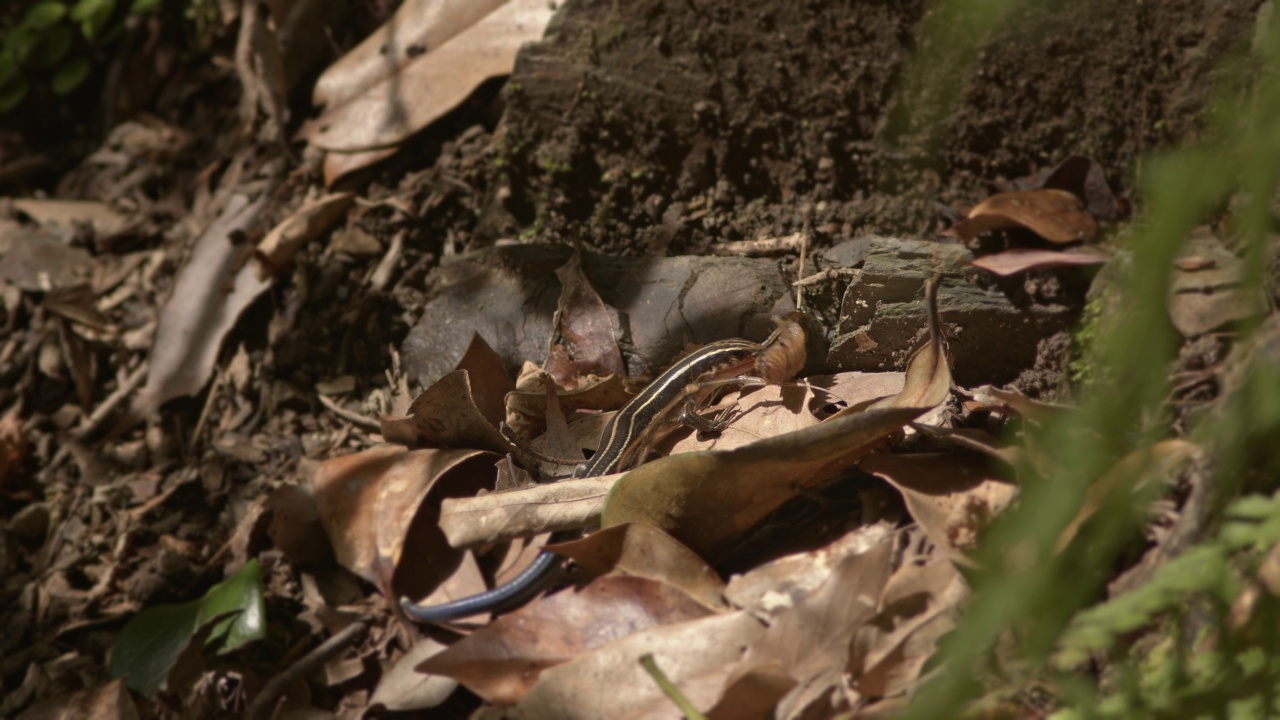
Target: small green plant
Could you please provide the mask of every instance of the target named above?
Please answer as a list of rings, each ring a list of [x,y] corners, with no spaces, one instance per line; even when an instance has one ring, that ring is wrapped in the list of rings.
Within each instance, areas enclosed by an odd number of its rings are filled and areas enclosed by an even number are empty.
[[[25,99],[33,83],[46,83],[55,95],[67,95],[84,83],[92,69],[91,54],[93,49],[111,43],[123,32],[125,16],[154,12],[161,0],[78,0],[74,3],[57,0],[39,0],[28,9],[16,26],[5,31],[0,47],[0,112],[6,112],[18,106]],[[127,11],[120,12],[127,4]]]

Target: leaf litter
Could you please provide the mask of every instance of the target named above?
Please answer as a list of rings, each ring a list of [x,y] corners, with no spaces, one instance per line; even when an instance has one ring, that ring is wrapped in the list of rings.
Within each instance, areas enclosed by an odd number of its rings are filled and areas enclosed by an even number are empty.
[[[528,334],[569,361],[530,370],[517,393],[507,371],[535,353],[483,348],[493,328],[466,315],[461,370],[409,415],[406,379],[369,296],[325,293],[366,286],[411,298],[436,258],[476,246],[467,230],[444,238],[403,265],[393,243],[376,282],[364,266],[405,229],[354,194],[334,194],[309,205],[300,188],[316,179],[258,164],[280,151],[269,147],[205,167],[191,183],[172,183],[173,168],[194,168],[191,133],[145,115],[111,129],[104,146],[60,182],[57,198],[18,198],[0,228],[0,376],[0,497],[5,504],[0,569],[11,581],[4,640],[6,687],[0,711],[135,717],[134,701],[118,680],[67,693],[92,679],[83,648],[106,648],[126,617],[194,598],[256,557],[273,629],[290,640],[289,658],[305,657],[326,633],[343,642],[285,695],[288,714],[310,709],[306,683],[353,706],[410,710],[468,701],[451,679],[416,669],[446,647],[465,648],[452,633],[400,626],[388,608],[400,594],[466,595],[512,573],[539,545],[510,541],[551,528],[592,526],[616,477],[529,487],[558,473],[521,456],[497,429],[503,418],[525,418],[520,434],[547,453],[594,448],[607,414],[643,385],[622,368],[659,370],[680,344],[737,334],[759,339],[761,327],[735,315],[724,330],[704,332],[714,306],[672,305],[644,315],[610,282],[596,298],[562,301],[566,323]],[[471,634],[495,631],[527,611],[554,637],[587,613],[602,642],[556,656],[537,642],[505,646],[503,663],[540,662],[538,677],[486,676],[484,655],[462,660],[494,700],[519,703],[510,713],[533,717],[674,715],[674,707],[634,661],[646,652],[710,717],[889,711],[915,688],[938,637],[950,628],[966,590],[955,564],[1017,487],[1016,471],[1039,455],[1002,431],[1070,411],[996,388],[979,389],[968,402],[937,401],[930,410],[938,426],[902,420],[942,386],[939,346],[921,384],[894,373],[808,376],[808,387],[750,388],[725,394],[706,416],[733,409],[720,432],[685,430],[655,449],[656,465],[685,455],[718,457],[711,472],[743,470],[720,455],[738,453],[779,471],[776,487],[733,499],[722,519],[710,483],[634,505],[636,522],[619,523],[559,549],[577,560],[576,583]],[[1269,312],[1266,300],[1244,292],[1237,257],[1219,241],[1177,259],[1168,314],[1184,335],[1207,344]],[[216,663],[200,662],[209,629],[188,636],[168,693],[155,702],[208,715],[243,710],[281,669],[254,660],[264,642]],[[1082,203],[1064,225],[1081,237],[1085,213],[1105,223],[1124,217],[1127,202],[1111,193],[1096,161],[1075,157],[996,192],[1067,191]],[[459,36],[458,28],[395,36],[404,15],[368,44],[360,68],[343,81],[358,93],[376,87],[375,76]],[[472,178],[443,177],[454,165],[444,161],[391,200],[422,214],[474,211],[480,196],[457,201]],[[974,266],[1013,274],[1102,260],[1098,253],[1013,248],[976,258]],[[746,288],[724,304],[757,294],[756,317],[779,311],[758,273],[730,274],[728,264],[699,268],[674,287]],[[694,221],[737,238],[725,221],[731,188],[661,219],[679,244]],[[1151,463],[1150,476],[1167,482],[1196,447],[1158,443],[1116,464]],[[1106,475],[1062,543],[1082,542],[1090,508],[1131,491]],[[399,148],[399,139],[382,148],[329,155],[328,180]],[[311,249],[343,224],[373,240],[352,253]],[[115,427],[108,442],[90,443],[129,402],[152,419],[145,428]],[[278,79],[260,67],[266,121],[280,124]],[[792,628],[822,651],[801,658],[778,628]],[[807,548],[778,557],[776,528],[807,541]],[[319,373],[295,358],[328,354],[328,342],[345,349]],[[321,484],[295,484],[299,458],[314,458]],[[494,523],[492,534],[453,535],[444,520],[453,512],[458,526]],[[1013,212],[1004,219],[1051,236],[1057,230]],[[853,584],[861,606],[823,602]],[[1240,594],[1240,624],[1256,617],[1257,600]],[[779,448],[798,451],[797,466],[769,465]],[[492,490],[489,509],[461,510],[474,494]],[[596,89],[585,83],[569,111],[589,108]],[[631,625],[614,621],[612,607],[641,608]],[[462,155],[485,142],[482,133],[445,151]],[[448,8],[445,3],[404,3],[423,16]],[[616,364],[593,380],[587,366],[606,356]],[[582,279],[600,272],[600,259],[584,253]],[[817,227],[817,238],[852,233],[837,224]],[[826,457],[819,446],[851,439],[852,446]],[[346,350],[368,337],[381,356]],[[696,508],[714,529],[697,528],[685,504]],[[378,618],[369,638],[345,631]],[[1261,593],[1274,573],[1259,571],[1252,593]],[[575,506],[565,514],[536,510],[559,504]],[[673,197],[648,198],[658,214]],[[488,5],[453,9],[480,17]],[[337,154],[357,161],[334,171]],[[504,187],[484,202],[505,203]],[[976,448],[1001,461],[985,466]]]

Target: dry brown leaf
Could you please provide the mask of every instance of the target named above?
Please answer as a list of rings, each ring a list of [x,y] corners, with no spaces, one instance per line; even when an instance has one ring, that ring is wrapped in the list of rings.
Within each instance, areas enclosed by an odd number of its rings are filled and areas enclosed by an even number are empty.
[[[274,227],[257,246],[257,252],[268,269],[281,268],[291,263],[298,250],[304,245],[328,230],[341,219],[355,202],[355,194],[347,192],[331,194],[306,202],[287,218]]]
[[[727,425],[709,437],[702,437],[702,433],[687,432],[674,435],[658,445],[657,450],[665,455],[704,450],[728,450],[746,445],[761,439],[817,425],[819,421],[809,410],[817,396],[808,388],[791,385],[786,386],[770,385],[764,387],[732,392],[703,415],[714,417],[719,413],[727,411],[729,416]]]
[[[1012,248],[1001,252],[976,258],[969,264],[1001,276],[1007,276],[1036,269],[1105,264],[1109,258],[1106,254],[1099,251],[1075,252],[1063,252],[1045,249],[1023,248]]]
[[[505,396],[514,389],[514,383],[503,367],[501,359],[478,333],[474,333],[456,369],[467,371],[471,387],[473,401],[482,416],[492,425],[496,427],[505,419]]]
[[[403,711],[433,708],[444,702],[456,689],[458,682],[451,678],[422,672],[416,668],[427,660],[445,650],[446,646],[429,637],[418,640],[381,678],[369,701],[370,709],[379,706],[391,711]]]
[[[638,662],[641,656],[651,654],[656,664],[696,707],[710,707],[720,693],[728,672],[763,629],[760,623],[747,613],[731,613],[652,628],[631,634],[575,659],[544,671],[538,682],[515,708],[516,716],[528,720],[565,720],[605,718],[634,718],[657,712],[661,716],[678,717],[678,712]]]
[[[719,575],[702,559],[685,546],[659,530],[645,525],[628,524],[604,529],[585,538],[550,546],[551,550],[575,561],[584,578],[594,578],[613,572],[660,581],[678,588],[693,599],[706,607],[717,610],[728,609],[724,594],[725,586]]]
[[[613,576],[596,579],[581,590],[558,592],[502,617],[418,666],[421,671],[455,678],[488,702],[507,705],[519,702],[538,679],[539,673],[624,637],[649,628],[707,617],[711,612],[671,585],[643,578]]]
[[[465,100],[482,81],[511,72],[517,50],[524,43],[538,40],[555,10],[544,0],[511,0],[455,36],[451,40],[416,57],[399,71],[379,82],[362,86],[359,94],[340,104],[331,105],[320,117],[307,123],[297,134],[310,143],[329,151],[356,152],[388,147],[400,143]]]
[[[802,709],[817,704],[831,705],[831,693],[841,684],[840,675],[848,661],[851,643],[857,630],[875,615],[879,597],[891,573],[894,543],[887,538],[864,553],[845,557],[821,586],[793,607],[778,614],[767,630],[747,651],[731,677],[739,676],[753,669],[780,666],[798,683],[779,703],[775,714],[780,717],[795,717],[802,714]]]
[[[0,255],[0,283],[7,283],[26,291],[42,292],[75,284],[91,262],[90,255],[83,249],[69,246],[45,233],[22,229],[9,235],[10,243],[8,249]]]
[[[434,50],[462,31],[471,26],[502,4],[504,0],[406,0],[388,21],[324,71],[317,80],[313,91],[312,102],[316,107],[337,105],[363,92],[385,78],[401,70],[403,66],[425,52]]]
[[[1052,188],[1068,191],[1083,199],[1087,211],[1097,219],[1107,221],[1119,219],[1127,210],[1126,203],[1116,197],[1108,185],[1101,165],[1088,156],[1074,155],[1049,168],[1043,168],[1032,175],[1010,181],[992,183],[993,188],[1000,192],[1007,192],[1040,188]]]
[[[894,524],[883,520],[859,527],[829,545],[815,550],[786,556],[761,565],[743,574],[731,578],[724,593],[734,606],[748,610],[762,617],[771,616],[795,606],[800,601],[827,581],[833,571],[846,557],[863,554],[887,539],[896,532]]]
[[[347,175],[372,166],[397,154],[399,150],[399,146],[388,148],[371,150],[360,152],[332,152],[326,153],[322,165],[322,174],[325,187],[332,187]]]
[[[430,386],[413,401],[407,418],[382,417],[382,433],[385,440],[415,447],[481,448],[504,454],[513,451],[513,447],[486,418],[477,406],[472,394],[468,371],[456,370]]]
[[[575,251],[566,264],[555,271],[561,285],[561,293],[553,320],[553,326],[544,369],[558,386],[571,390],[576,389],[585,376],[625,375],[626,369],[617,345],[615,329],[608,310],[581,270],[581,252]]]
[[[507,394],[505,399],[507,423],[521,436],[532,437],[541,434],[545,426],[547,375],[529,362],[516,380],[517,389]],[[556,393],[561,406],[566,411],[578,409],[613,410],[622,406],[632,395],[627,392],[625,380],[619,375],[611,375],[606,377],[580,383],[576,390],[568,391],[557,388]],[[598,436],[584,447],[595,448]]]
[[[449,547],[436,526],[438,509],[426,499],[430,492],[437,503],[443,497],[475,494],[479,489],[492,486],[494,454],[464,450],[407,450],[398,446],[383,445],[355,454],[328,459],[319,467],[312,482],[316,506],[339,563],[356,574],[374,583],[389,597],[399,597],[391,591],[394,574],[408,576],[406,594],[423,593],[450,575],[461,554]]]
[[[959,605],[968,595],[968,588],[957,569],[949,562],[937,558],[924,564],[904,563],[890,579],[880,600],[877,618],[861,627],[854,640],[847,670],[855,679],[855,687],[864,697],[877,699],[895,696],[910,690],[918,680],[923,666],[933,656],[939,638],[954,627]]]
[[[866,456],[859,463],[861,469],[884,479],[902,494],[912,516],[936,546],[950,550],[948,557],[956,559],[962,551],[973,546],[982,527],[1010,504],[1017,494],[1017,487],[994,476],[981,459],[966,455],[937,454],[893,455],[880,453]]]
[[[45,229],[69,241],[76,233],[77,227],[86,226],[92,230],[95,243],[100,245],[131,230],[131,221],[107,204],[99,201],[24,198],[12,200],[12,207],[26,215]]]
[[[134,401],[135,411],[150,414],[169,399],[197,393],[208,382],[223,339],[245,308],[271,285],[271,280],[260,275],[253,259],[237,268],[241,256],[233,238],[250,230],[269,200],[265,193],[255,201],[237,192],[230,197],[224,210],[198,239],[187,263],[178,274],[172,294],[161,311],[152,348],[147,382]]]
[[[1043,188],[994,194],[970,210],[967,218],[954,225],[946,232],[968,242],[982,234],[996,229],[1024,227],[1052,243],[1089,242],[1096,236],[1097,226],[1093,216],[1088,213],[1079,197],[1064,190]]]
[[[925,302],[928,327],[928,341],[913,354],[908,362],[902,392],[869,405],[870,409],[883,408],[924,408],[931,409],[945,402],[950,396],[952,377],[948,356],[948,350],[937,308],[938,278],[933,278],[925,283]],[[836,414],[833,418],[852,412],[857,412],[858,408],[850,407]]]

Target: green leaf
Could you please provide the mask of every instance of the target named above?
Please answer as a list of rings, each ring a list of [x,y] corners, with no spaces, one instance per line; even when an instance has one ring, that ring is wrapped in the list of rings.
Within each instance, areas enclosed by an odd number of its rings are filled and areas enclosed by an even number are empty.
[[[200,624],[219,618],[207,641],[206,647],[221,642],[220,654],[231,652],[248,643],[265,637],[265,606],[262,589],[260,568],[256,559],[250,561],[234,576],[210,589],[202,601]]]
[[[127,623],[116,642],[112,656],[111,673],[113,678],[128,674],[127,687],[141,693],[151,693],[163,686],[170,671],[199,628],[211,622],[216,623],[204,645],[213,645],[216,639],[222,643],[221,653],[226,653],[265,636],[265,611],[259,563],[253,559],[233,577],[212,587],[201,599],[179,605],[160,605],[144,610]]]
[[[24,18],[22,24],[39,29],[46,29],[61,21],[67,14],[67,7],[63,2],[46,1],[38,3],[29,9]]]
[[[109,20],[115,8],[115,0],[80,0],[71,11],[71,18],[80,23],[82,32],[87,39],[94,40],[98,36]]]
[[[160,5],[161,0],[133,0],[129,10],[129,14],[134,15],[139,15],[154,12]]]
[[[81,55],[71,59],[57,71],[51,81],[51,88],[56,95],[65,95],[75,90],[89,75],[91,68],[89,60]]]
[[[0,84],[0,113],[6,112],[19,105],[24,98],[28,90],[28,84],[26,80],[19,76],[15,76],[8,81]]]
[[[21,25],[6,33],[3,42],[3,49],[16,63],[20,64],[24,62],[40,41],[40,32],[29,26]]]
[[[53,67],[63,60],[71,46],[72,40],[72,30],[69,26],[63,25],[51,29],[43,36],[30,58],[31,64],[36,67],[45,68]]]
[[[142,611],[127,623],[121,632],[113,649],[110,672],[113,679],[127,674],[126,686],[140,693],[149,694],[164,686],[170,669],[187,646],[198,625],[201,601],[197,600],[180,605],[160,605]]]

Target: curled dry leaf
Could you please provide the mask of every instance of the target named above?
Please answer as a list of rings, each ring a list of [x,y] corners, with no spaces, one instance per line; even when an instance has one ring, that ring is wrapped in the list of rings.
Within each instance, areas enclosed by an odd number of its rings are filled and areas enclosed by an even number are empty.
[[[711,612],[673,586],[644,578],[613,576],[596,579],[580,591],[559,593],[541,599],[499,619],[418,666],[420,671],[454,678],[487,701],[508,706],[521,700],[546,669],[571,660],[614,641],[645,629],[707,617]],[[600,686],[595,686],[593,694],[600,695]]]
[[[333,458],[322,463],[312,481],[316,506],[339,563],[377,586],[392,598],[392,577],[398,572],[411,578],[407,583],[416,590],[436,584],[451,573],[461,554],[448,546],[435,524],[439,511],[426,499],[430,492],[435,498],[475,494],[479,489],[492,486],[494,454],[470,450],[409,450],[396,446],[380,446],[355,454]]]
[[[467,370],[473,402],[480,413],[491,425],[496,427],[503,421],[505,414],[505,396],[515,388],[514,383],[503,367],[501,359],[479,333],[474,333],[455,370]]]
[[[481,448],[504,454],[514,449],[477,406],[472,394],[469,373],[465,370],[456,370],[430,386],[413,401],[407,418],[384,417],[382,421],[382,434],[386,440],[416,447]]]
[[[986,232],[998,229],[1024,227],[1052,243],[1090,242],[1096,235],[1097,223],[1085,209],[1080,197],[1063,190],[1043,188],[1039,189],[994,194],[969,211],[968,217],[947,230],[947,234],[957,236],[967,242]]]
[[[1098,251],[1074,252],[1063,252],[1044,249],[1024,248],[1012,248],[1001,252],[976,258],[970,263],[974,266],[1001,276],[1008,276],[1031,270],[1064,267],[1106,264],[1109,258],[1106,254]]]
[[[354,193],[343,192],[329,194],[305,203],[292,214],[273,228],[258,245],[257,252],[268,269],[284,267],[291,263],[298,250],[304,245],[328,230],[342,218],[355,201]]]
[[[656,528],[639,524],[626,524],[605,529],[582,539],[550,546],[550,550],[576,561],[580,572],[587,579],[613,572],[660,581],[678,588],[700,604],[715,610],[727,609],[724,594],[725,586],[719,575],[702,559],[685,546]]]
[[[517,433],[527,437],[538,435],[545,426],[547,375],[531,365],[522,371],[516,383],[517,389],[506,396],[507,422]],[[612,410],[621,407],[632,395],[627,392],[625,380],[618,374],[580,383],[572,392],[556,388],[556,394],[561,406],[565,411],[577,409]],[[588,446],[594,448],[596,444],[592,443]]]
[[[557,309],[553,317],[553,326],[545,366],[546,373],[561,387],[575,390],[584,376],[625,375],[625,368],[615,337],[615,330],[608,310],[581,270],[581,252],[575,251],[566,264],[555,271],[562,287]]]

